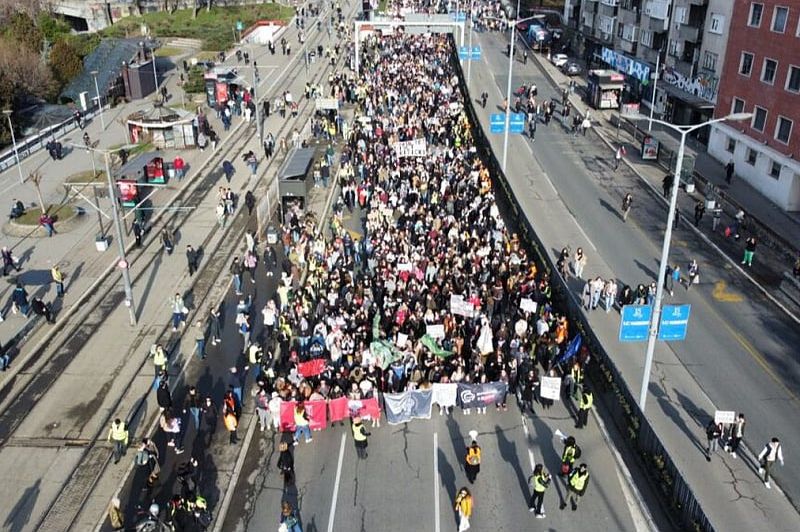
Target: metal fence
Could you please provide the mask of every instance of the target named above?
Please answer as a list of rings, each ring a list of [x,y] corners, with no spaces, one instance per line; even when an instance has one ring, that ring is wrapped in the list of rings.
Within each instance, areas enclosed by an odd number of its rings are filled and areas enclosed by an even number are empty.
[[[465,109],[472,124],[478,153],[487,164],[493,181],[496,200],[501,211],[510,213],[507,219],[509,230],[517,232],[525,246],[532,254],[539,270],[550,276],[553,296],[555,302],[581,334],[596,363],[589,366],[588,376],[593,383],[596,394],[606,408],[604,413],[611,417],[620,432],[628,443],[633,454],[638,458],[642,469],[658,494],[660,501],[678,529],[701,532],[713,532],[713,528],[696,497],[662,444],[658,436],[640,410],[633,394],[611,358],[595,335],[581,311],[578,303],[557,271],[546,249],[512,191],[477,117],[471,100],[465,97]],[[467,94],[466,84],[455,51],[450,58],[460,80],[462,91]]]

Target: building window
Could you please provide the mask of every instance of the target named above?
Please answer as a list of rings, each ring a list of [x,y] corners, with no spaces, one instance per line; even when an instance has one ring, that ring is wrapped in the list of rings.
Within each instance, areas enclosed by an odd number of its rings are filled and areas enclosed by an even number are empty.
[[[754,58],[754,54],[747,52],[742,52],[740,60],[739,72],[740,74],[748,77],[751,75]]]
[[[718,54],[713,53],[708,51],[707,50],[704,54],[703,67],[708,70],[715,71],[718,58]]]
[[[677,40],[669,40],[668,51],[669,49],[669,54],[675,57],[676,57],[680,54],[680,50],[679,43]]]
[[[772,23],[772,28],[771,28],[773,32],[784,33],[786,28],[788,17],[789,7],[777,6],[774,9]]]
[[[788,91],[797,93],[800,92],[800,67],[796,66],[790,66],[788,70],[786,85],[785,89]]]
[[[769,175],[777,180],[780,176],[782,166],[779,162],[775,161],[772,161]]]
[[[648,47],[652,47],[653,32],[649,30],[645,30],[647,31],[641,31],[641,36],[640,40],[641,44],[642,44]]]
[[[731,113],[734,114],[744,112],[745,104],[745,100],[735,97],[734,96],[732,103],[732,108]]]
[[[788,144],[791,134],[793,126],[793,121],[789,119],[782,116],[778,116],[775,133],[775,139],[784,144]]]
[[[761,81],[770,84],[774,84],[776,74],[778,65],[777,61],[773,60],[774,59],[765,58],[762,66]]]
[[[728,137],[726,150],[730,153],[732,154],[735,152],[736,142],[732,137]]]
[[[725,21],[725,16],[717,14],[712,14],[710,23],[709,32],[717,34],[722,34]]]
[[[752,166],[755,166],[757,157],[757,153],[754,149],[750,148],[748,148],[746,158],[746,162]]]
[[[752,27],[760,27],[764,8],[763,4],[759,3],[751,3],[750,12],[748,20],[748,25]]]
[[[674,18],[675,22],[682,24],[686,24],[688,11],[687,7],[675,7],[675,13]]]
[[[761,107],[755,106],[751,124],[751,128],[758,131],[763,132],[765,127],[767,116],[767,110]]]

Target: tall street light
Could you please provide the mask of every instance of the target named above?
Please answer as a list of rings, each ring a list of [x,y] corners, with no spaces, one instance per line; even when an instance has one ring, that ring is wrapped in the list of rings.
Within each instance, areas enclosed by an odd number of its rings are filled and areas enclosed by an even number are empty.
[[[688,134],[698,129],[723,121],[739,121],[746,120],[752,117],[753,113],[736,113],[694,125],[676,125],[657,119],[650,119],[654,122],[675,130],[681,138],[676,166],[675,177],[673,182],[660,262],[655,299],[650,324],[644,370],[639,400],[639,406],[644,414],[656,340],[660,321],[664,283],[669,256],[672,230],[676,212],[676,206],[684,156],[686,139]],[[634,115],[633,119],[648,119],[641,115]]]
[[[474,22],[473,10],[474,8],[474,0],[471,0],[468,15],[469,30],[468,45],[469,58],[467,66],[467,87],[469,88],[471,76],[471,70],[472,58],[471,54],[472,46],[472,37]]]
[[[103,111],[103,104],[100,96],[98,83],[97,78],[98,71],[94,70],[90,72],[93,77],[96,90],[96,94],[98,105],[101,124],[102,129],[105,130],[105,125]]]
[[[505,174],[506,168],[510,121],[511,99],[513,68],[515,48],[516,26],[527,21],[543,17],[543,15],[534,15],[522,19],[518,18],[508,21],[511,25],[511,39],[509,51],[508,81],[507,86],[505,117],[505,127],[503,147],[502,165],[502,169]],[[517,5],[515,15],[519,16],[520,0],[517,0]],[[495,18],[493,17],[485,17],[488,18]]]
[[[24,184],[24,179],[21,167],[21,160],[19,156],[15,135],[11,118],[12,110],[3,110],[3,113],[7,116],[10,132],[11,132],[13,148],[15,155],[21,185],[23,182]]]

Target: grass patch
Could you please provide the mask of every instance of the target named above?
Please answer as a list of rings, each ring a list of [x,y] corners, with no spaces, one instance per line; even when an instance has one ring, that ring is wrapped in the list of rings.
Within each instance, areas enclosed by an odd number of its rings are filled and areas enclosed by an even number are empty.
[[[193,57],[200,61],[217,61],[219,56],[219,51],[201,51],[196,54]]]
[[[210,12],[200,8],[196,19],[192,18],[192,9],[178,10],[171,14],[167,12],[148,13],[141,17],[125,17],[101,33],[106,37],[125,37],[131,35],[139,35],[140,24],[146,24],[156,38],[177,37],[201,39],[204,50],[226,50],[232,47],[235,39],[234,27],[237,21],[242,21],[247,28],[258,20],[290,20],[294,12],[293,8],[273,3],[264,4],[222,7],[212,7]]]
[[[182,87],[186,94],[193,94],[204,93],[205,91],[204,69],[198,66],[192,66],[187,74],[186,79]]]
[[[176,47],[164,46],[156,49],[155,55],[158,57],[172,57],[179,56],[189,51],[185,49]]]
[[[74,207],[68,204],[64,204],[60,205],[48,205],[48,213],[53,217],[56,222],[60,220],[68,219],[75,215],[76,211]],[[32,207],[26,210],[25,214],[15,219],[14,222],[19,225],[38,226],[41,213],[40,207]]]
[[[379,2],[377,11],[383,13],[385,13],[387,9],[388,1],[389,0],[380,0]]]

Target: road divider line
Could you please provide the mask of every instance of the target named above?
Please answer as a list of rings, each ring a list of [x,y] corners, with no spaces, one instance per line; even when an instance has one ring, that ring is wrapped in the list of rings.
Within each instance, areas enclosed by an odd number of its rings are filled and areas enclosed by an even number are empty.
[[[434,480],[434,505],[435,509],[434,514],[434,532],[440,532],[440,499],[438,463],[438,433],[434,431],[433,438],[433,458]]]
[[[336,474],[334,488],[331,502],[331,506],[327,529],[327,532],[333,532],[334,528],[335,514],[338,495],[341,478],[341,474],[345,448],[346,434],[342,434]]]

